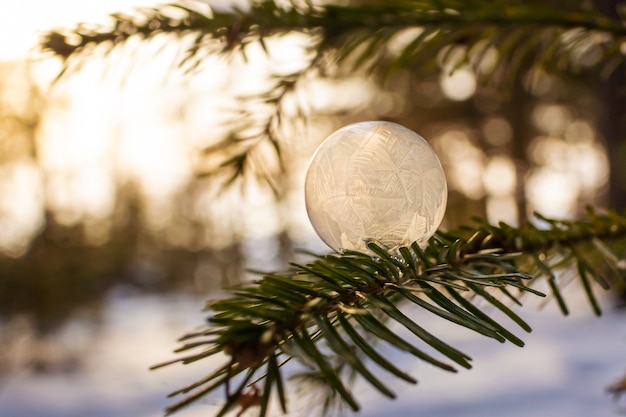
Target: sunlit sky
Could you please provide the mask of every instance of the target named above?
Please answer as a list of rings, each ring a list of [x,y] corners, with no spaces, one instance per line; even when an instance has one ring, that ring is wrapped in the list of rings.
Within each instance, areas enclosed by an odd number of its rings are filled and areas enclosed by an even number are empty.
[[[18,1],[0,1],[0,60],[11,60],[25,57],[28,51],[32,49],[37,42],[41,33],[49,29],[59,27],[71,27],[80,21],[93,22],[106,22],[106,17],[108,13],[127,10],[132,7],[149,6],[158,3],[153,0],[61,0],[54,1],[36,0],[22,0]]]
[[[167,72],[178,52],[176,44],[158,51],[154,44],[123,56],[112,66],[92,56],[86,68],[45,94],[48,103],[38,132],[38,161],[20,161],[2,167],[2,185],[15,197],[0,203],[5,216],[0,222],[4,232],[0,238],[0,249],[20,255],[43,224],[43,205],[53,210],[57,220],[64,224],[87,223],[86,233],[96,243],[106,240],[106,222],[114,208],[117,182],[136,182],[151,204],[147,204],[146,223],[158,231],[169,222],[175,196],[194,178],[192,155],[220,134],[224,108],[237,108],[234,97],[264,88],[271,70],[290,71],[305,63],[304,34],[269,40],[270,59],[255,45],[246,50],[248,63],[207,58],[205,65],[209,69],[188,78]],[[531,121],[542,135],[533,140],[529,149],[530,169],[522,179],[513,160],[505,154],[491,154],[480,147],[468,128],[448,127],[427,139],[435,146],[444,165],[449,187],[472,199],[486,198],[488,220],[514,222],[517,217],[516,185],[525,182],[529,208],[555,217],[572,216],[581,198],[591,198],[608,176],[607,157],[589,122],[560,104],[547,103],[535,107]],[[0,2],[0,62],[34,58],[36,80],[50,80],[60,67],[46,64],[34,48],[42,33],[52,28],[73,27],[79,22],[106,23],[107,14],[158,3],[146,0],[60,0],[53,2],[28,0]],[[229,239],[206,238],[227,245],[234,239],[265,236],[292,225],[300,236],[312,231],[305,216],[302,192],[296,183],[293,197],[286,197],[286,207],[277,207],[266,194],[254,190],[245,206],[227,198],[217,203],[210,189],[197,195],[193,214],[198,221],[232,217],[245,220],[221,221],[213,226]],[[380,92],[371,80],[356,76],[339,82],[312,78],[301,89],[311,110],[329,113],[341,111],[367,117],[363,109],[379,105],[369,113],[377,118],[385,106],[391,108],[404,98]],[[450,74],[443,65],[438,94],[457,102],[471,99],[477,88],[475,74],[467,67]],[[486,120],[481,133],[485,142],[497,150],[512,140],[513,130],[505,118],[495,116]],[[316,120],[313,146],[301,150],[302,166],[306,166],[311,152],[329,130],[328,122]],[[123,72],[129,61],[140,62],[131,72]],[[103,77],[103,71],[112,68],[112,76]],[[285,212],[297,219],[285,221]],[[123,78],[114,72],[122,67]],[[303,172],[293,176],[301,182]],[[212,5],[232,3],[221,0]]]
[[[30,239],[43,225],[43,204],[52,210],[57,221],[67,225],[82,223],[86,225],[87,238],[96,244],[105,240],[116,198],[117,183],[132,183],[138,186],[145,200],[146,224],[156,230],[161,230],[171,219],[176,194],[184,189],[194,177],[194,161],[201,148],[224,133],[224,112],[237,108],[236,96],[263,88],[272,66],[287,72],[304,63],[303,36],[294,35],[268,42],[273,51],[270,63],[260,47],[251,47],[246,50],[249,65],[238,59],[228,61],[209,58],[203,63],[210,69],[198,75],[187,77],[169,71],[179,52],[179,46],[173,41],[155,53],[161,45],[152,45],[134,50],[116,61],[90,57],[88,66],[51,89],[46,86],[59,69],[57,59],[44,60],[35,48],[40,35],[51,28],[73,27],[79,22],[106,23],[107,13],[132,10],[132,7],[155,5],[155,1],[121,0],[105,2],[65,1],[52,4],[35,1],[0,4],[0,61],[34,59],[30,69],[45,93],[48,103],[37,135],[38,149],[37,161],[17,161],[4,168],[4,187],[10,190],[26,190],[18,203],[15,198],[0,203],[5,215],[1,220],[4,232],[0,238],[0,249],[17,256],[25,250]],[[214,220],[213,228],[222,238],[206,238],[225,246],[242,237],[270,236],[286,226],[281,210],[266,193],[250,188],[248,204],[237,204],[236,189],[216,202],[213,188],[197,193],[191,216],[202,222]],[[303,206],[303,200],[286,199],[290,209]],[[305,217],[300,216],[295,226],[311,229]],[[125,66],[132,61],[141,63],[127,73]],[[316,91],[332,90],[335,86],[316,85]],[[216,7],[234,3],[221,0],[210,3]],[[363,96],[357,93],[348,95],[353,101]],[[224,218],[245,219],[234,223]],[[179,236],[171,236],[174,241],[185,240]]]

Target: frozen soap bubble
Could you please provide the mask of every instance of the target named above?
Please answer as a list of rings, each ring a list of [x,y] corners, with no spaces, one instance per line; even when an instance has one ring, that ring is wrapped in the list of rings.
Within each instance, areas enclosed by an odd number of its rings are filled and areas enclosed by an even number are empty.
[[[348,125],[331,134],[319,147],[312,158],[305,181],[306,208],[313,227],[324,242],[336,251],[351,250],[367,251],[367,243],[373,241],[390,250],[409,245],[414,241],[424,242],[432,236],[440,224],[445,212],[447,200],[447,185],[441,164],[433,149],[420,135],[398,124],[380,121],[372,121]]]

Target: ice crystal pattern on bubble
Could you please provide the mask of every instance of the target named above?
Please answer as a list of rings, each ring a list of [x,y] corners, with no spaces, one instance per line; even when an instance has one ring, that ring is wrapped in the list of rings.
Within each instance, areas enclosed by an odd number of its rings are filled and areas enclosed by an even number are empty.
[[[364,122],[347,126],[330,135],[320,146],[313,157],[306,179],[305,190],[307,210],[314,228],[324,242],[337,251],[350,249],[365,250],[367,241],[372,240],[390,249],[408,245],[414,241],[424,242],[435,232],[443,217],[447,200],[447,187],[442,167],[434,151],[424,139],[414,132],[398,124],[387,122]]]

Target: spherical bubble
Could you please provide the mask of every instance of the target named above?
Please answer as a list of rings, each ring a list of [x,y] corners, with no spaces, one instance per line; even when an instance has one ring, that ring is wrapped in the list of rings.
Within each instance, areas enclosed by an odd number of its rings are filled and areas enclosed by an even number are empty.
[[[306,208],[313,227],[324,242],[336,251],[351,250],[367,251],[367,242],[373,241],[390,250],[409,245],[415,241],[419,243],[426,241],[433,235],[443,219],[447,201],[447,185],[440,162],[431,146],[418,134],[398,124],[379,121],[373,121],[348,125],[331,134],[319,147],[312,158],[305,181]]]

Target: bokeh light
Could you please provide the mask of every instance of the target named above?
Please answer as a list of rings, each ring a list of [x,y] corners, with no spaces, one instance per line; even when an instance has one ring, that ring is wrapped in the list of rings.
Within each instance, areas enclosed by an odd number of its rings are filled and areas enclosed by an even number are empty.
[[[333,73],[334,65],[309,74],[282,103],[284,125],[280,129],[285,167],[281,174],[271,144],[258,144],[245,179],[223,189],[224,176],[207,174],[233,155],[204,152],[230,133],[256,133],[258,122],[274,108],[262,103],[240,99],[273,86],[273,76],[301,71],[311,59],[311,36],[302,33],[268,39],[269,58],[258,44],[250,47],[245,58],[207,57],[195,73],[184,74],[173,65],[187,40],[176,42],[162,35],[147,43],[134,39],[105,58],[97,53],[89,57],[82,70],[51,85],[61,65],[58,59],[42,57],[33,50],[39,35],[48,28],[74,25],[78,20],[107,23],[106,13],[155,4],[148,0],[112,0],[105,2],[28,0],[0,3],[0,286],[0,342],[6,347],[0,355],[0,385],[9,391],[0,400],[0,415],[11,401],[39,395],[39,403],[65,417],[68,407],[102,407],[112,415],[125,415],[118,409],[105,408],[106,403],[131,410],[132,415],[147,415],[164,406],[164,394],[189,378],[160,378],[143,371],[169,355],[175,340],[184,330],[198,324],[204,299],[219,296],[224,287],[253,275],[243,270],[281,270],[294,258],[293,247],[322,253],[328,249],[317,239],[306,214],[303,187],[308,159],[322,139],[339,127],[362,120],[388,120],[408,126],[432,144],[442,162],[450,193],[444,228],[453,228],[478,216],[515,225],[530,218],[535,210],[549,216],[575,218],[588,205],[606,205],[611,146],[601,132],[602,118],[601,92],[586,80],[534,68],[521,75],[523,92],[512,98],[497,83],[498,52],[478,42],[469,52],[458,45],[436,57],[435,71],[401,70],[387,78],[357,71]],[[423,31],[416,27],[399,33],[387,47],[393,56]],[[585,66],[599,59],[591,44],[580,51]],[[550,328],[541,337],[556,344],[561,334]],[[246,6],[246,2],[219,1],[217,7]],[[479,351],[490,357],[493,347],[480,344]],[[274,189],[262,179],[264,173],[272,174]],[[494,85],[481,78],[495,70]],[[539,355],[556,349],[540,343]],[[567,378],[555,378],[550,384],[565,384]],[[495,380],[490,373],[481,384]],[[468,52],[468,61],[459,61]]]

